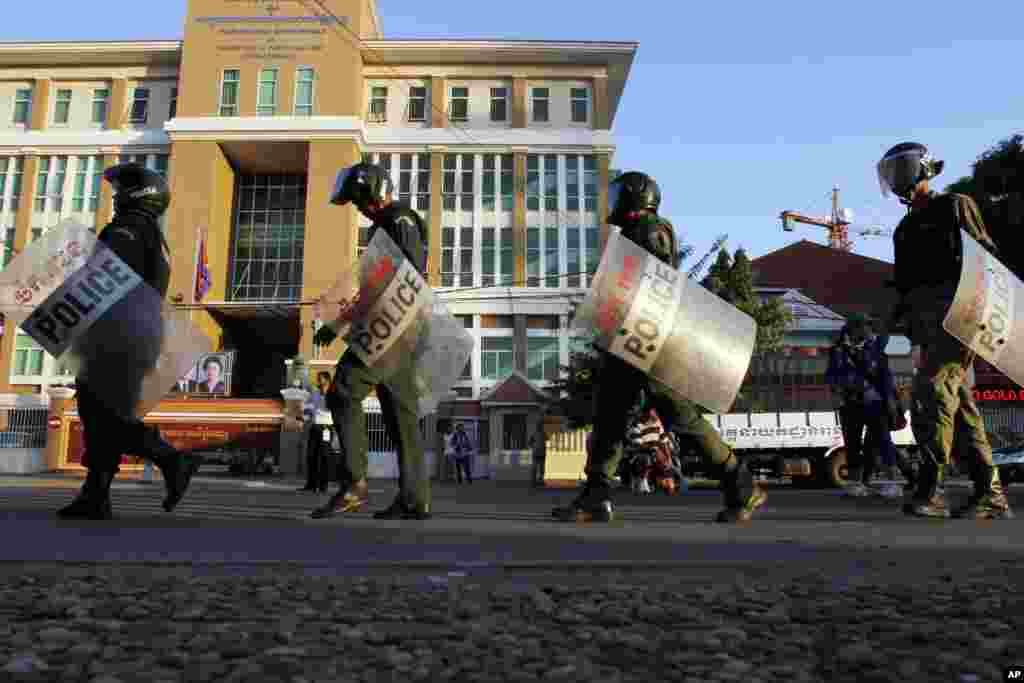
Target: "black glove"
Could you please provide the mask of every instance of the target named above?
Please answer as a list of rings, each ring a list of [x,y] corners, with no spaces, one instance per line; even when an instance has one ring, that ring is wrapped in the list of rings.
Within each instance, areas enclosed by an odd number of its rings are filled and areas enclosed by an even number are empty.
[[[315,333],[313,341],[314,345],[321,347],[329,346],[338,336],[336,332],[328,325],[324,325]]]

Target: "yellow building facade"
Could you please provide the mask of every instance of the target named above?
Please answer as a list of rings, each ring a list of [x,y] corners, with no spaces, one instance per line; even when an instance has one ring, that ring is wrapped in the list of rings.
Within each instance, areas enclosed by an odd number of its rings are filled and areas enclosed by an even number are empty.
[[[583,296],[599,257],[613,145],[611,128],[637,47],[635,43],[385,39],[374,0],[326,0],[314,11],[300,1],[189,0],[182,42],[0,43],[0,221],[5,261],[49,228],[68,217],[102,228],[111,216],[112,200],[101,170],[121,160],[138,160],[168,175],[174,198],[163,225],[173,254],[169,298],[193,305],[198,241],[204,235],[212,284],[193,317],[219,349],[236,352],[235,398],[276,397],[286,357],[312,358],[312,307],[295,305],[315,298],[355,263],[366,238],[366,221],[353,209],[327,203],[338,169],[366,157],[389,168],[399,197],[422,215],[430,228],[429,277],[477,340],[474,357],[457,389],[465,415],[475,414],[512,375],[537,388],[554,378],[573,345],[566,324],[571,302]],[[0,343],[0,380],[8,393],[33,392],[72,379],[27,336],[7,328]]]

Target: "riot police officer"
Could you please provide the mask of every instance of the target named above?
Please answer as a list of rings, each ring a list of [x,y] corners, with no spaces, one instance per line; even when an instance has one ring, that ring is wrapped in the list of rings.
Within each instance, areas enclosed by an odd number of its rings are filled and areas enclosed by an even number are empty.
[[[181,499],[200,463],[198,458],[178,451],[162,439],[158,429],[134,417],[134,406],[141,390],[142,379],[152,368],[158,356],[159,332],[139,329],[137,339],[121,339],[120,343],[131,347],[113,348],[113,344],[94,345],[85,375],[76,377],[78,413],[83,425],[86,451],[84,457],[88,473],[81,491],[71,504],[58,511],[59,517],[73,519],[111,519],[110,487],[118,469],[122,455],[131,454],[151,461],[161,470],[166,486],[165,510],[171,511]],[[163,298],[167,293],[170,277],[169,251],[159,223],[171,200],[170,188],[162,175],[139,164],[125,163],[106,169],[103,177],[114,189],[114,218],[99,234],[97,239],[115,254]],[[127,316],[121,316],[116,305],[89,330],[99,330],[97,336],[109,341],[122,331]],[[159,310],[143,312],[137,319],[151,318],[157,328],[161,326]]]
[[[312,518],[322,518],[357,511],[367,503],[368,439],[362,401],[376,388],[387,430],[397,445],[399,464],[399,494],[388,508],[373,515],[378,519],[426,519],[430,517],[430,480],[423,473],[423,453],[418,422],[414,368],[410,356],[396,369],[383,370],[366,366],[352,350],[347,350],[339,360],[326,400],[341,441],[344,453],[340,470],[341,489],[327,504],[313,511]],[[425,274],[427,258],[427,229],[419,215],[404,204],[394,201],[392,181],[383,167],[360,162],[339,172],[330,202],[342,206],[351,203],[372,222],[370,240],[376,230],[384,230],[421,274]],[[338,335],[330,325],[325,325],[315,334],[314,343],[320,346],[329,345]],[[358,302],[342,315],[355,320],[360,314]]]
[[[614,516],[610,487],[623,451],[617,447],[624,437],[629,413],[643,390],[648,389],[649,403],[662,418],[667,429],[696,445],[705,458],[720,472],[726,508],[716,517],[719,522],[748,521],[767,498],[766,493],[756,485],[751,474],[724,442],[694,403],[677,397],[635,368],[608,353],[603,353],[603,363],[599,376],[595,421],[594,446],[587,463],[587,481],[580,495],[568,505],[553,509],[553,516],[563,521],[611,521]],[[676,239],[672,224],[657,214],[661,199],[660,189],[653,178],[641,172],[627,172],[610,182],[608,194],[609,223],[622,227],[624,236],[642,247],[665,264],[678,269],[679,259]]]
[[[996,468],[982,418],[965,381],[976,355],[944,330],[943,321],[958,288],[961,266],[960,231],[961,227],[990,252],[999,255],[975,202],[965,195],[935,193],[929,189],[929,181],[940,173],[945,162],[931,158],[924,144],[904,142],[889,149],[876,167],[884,197],[893,194],[909,209],[894,233],[895,261],[894,284],[900,298],[892,317],[892,327],[903,326],[912,343],[920,347],[921,365],[913,383],[912,426],[923,460],[916,490],[904,509],[905,514],[929,518],[949,518],[943,483],[954,439],[965,439],[963,446],[973,470],[974,492],[967,504],[956,515],[978,519],[1010,518],[1012,514]]]

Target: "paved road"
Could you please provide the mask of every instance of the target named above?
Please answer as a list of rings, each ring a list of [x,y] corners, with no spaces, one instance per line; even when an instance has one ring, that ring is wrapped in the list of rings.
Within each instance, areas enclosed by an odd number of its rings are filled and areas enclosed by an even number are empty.
[[[237,480],[199,480],[173,514],[161,511],[162,485],[119,481],[113,490],[116,521],[109,523],[59,521],[51,513],[73,496],[80,482],[66,477],[0,477],[0,533],[19,542],[0,544],[0,562],[169,562],[247,566],[288,562],[312,572],[361,573],[393,565],[450,567],[565,568],[575,563],[597,563],[606,566],[649,563],[651,567],[792,564],[839,561],[850,567],[869,550],[890,552],[919,564],[940,556],[983,554],[1018,558],[1024,555],[1024,522],[931,521],[904,518],[896,501],[841,499],[836,491],[799,491],[782,487],[772,488],[767,510],[751,525],[727,528],[710,522],[721,504],[716,491],[694,491],[678,497],[621,495],[618,503],[623,520],[610,525],[563,525],[550,520],[550,506],[575,494],[570,491],[545,491],[507,482],[476,482],[471,486],[435,485],[434,520],[422,522],[376,521],[366,511],[348,518],[323,521],[309,520],[309,511],[326,498],[295,492],[293,485],[249,485]],[[386,506],[395,493],[392,481],[371,483],[372,510]],[[954,503],[968,494],[962,486],[951,493]],[[1013,503],[1024,512],[1024,496],[1012,495]]]

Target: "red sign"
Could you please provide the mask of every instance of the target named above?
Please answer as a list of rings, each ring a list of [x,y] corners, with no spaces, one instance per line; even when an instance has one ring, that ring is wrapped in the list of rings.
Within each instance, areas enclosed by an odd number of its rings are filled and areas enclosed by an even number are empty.
[[[52,416],[48,418],[48,427],[55,430],[60,428],[62,420],[56,416]]]
[[[213,449],[220,445],[225,445],[244,450],[276,450],[279,443],[281,428],[279,424],[241,423],[204,423],[168,423],[158,424],[161,434],[172,446],[184,450],[189,450],[206,448]],[[66,461],[70,464],[84,464],[82,460],[85,448],[82,424],[79,420],[73,420],[70,425],[68,450]],[[142,458],[123,456],[120,464],[142,464]]]

